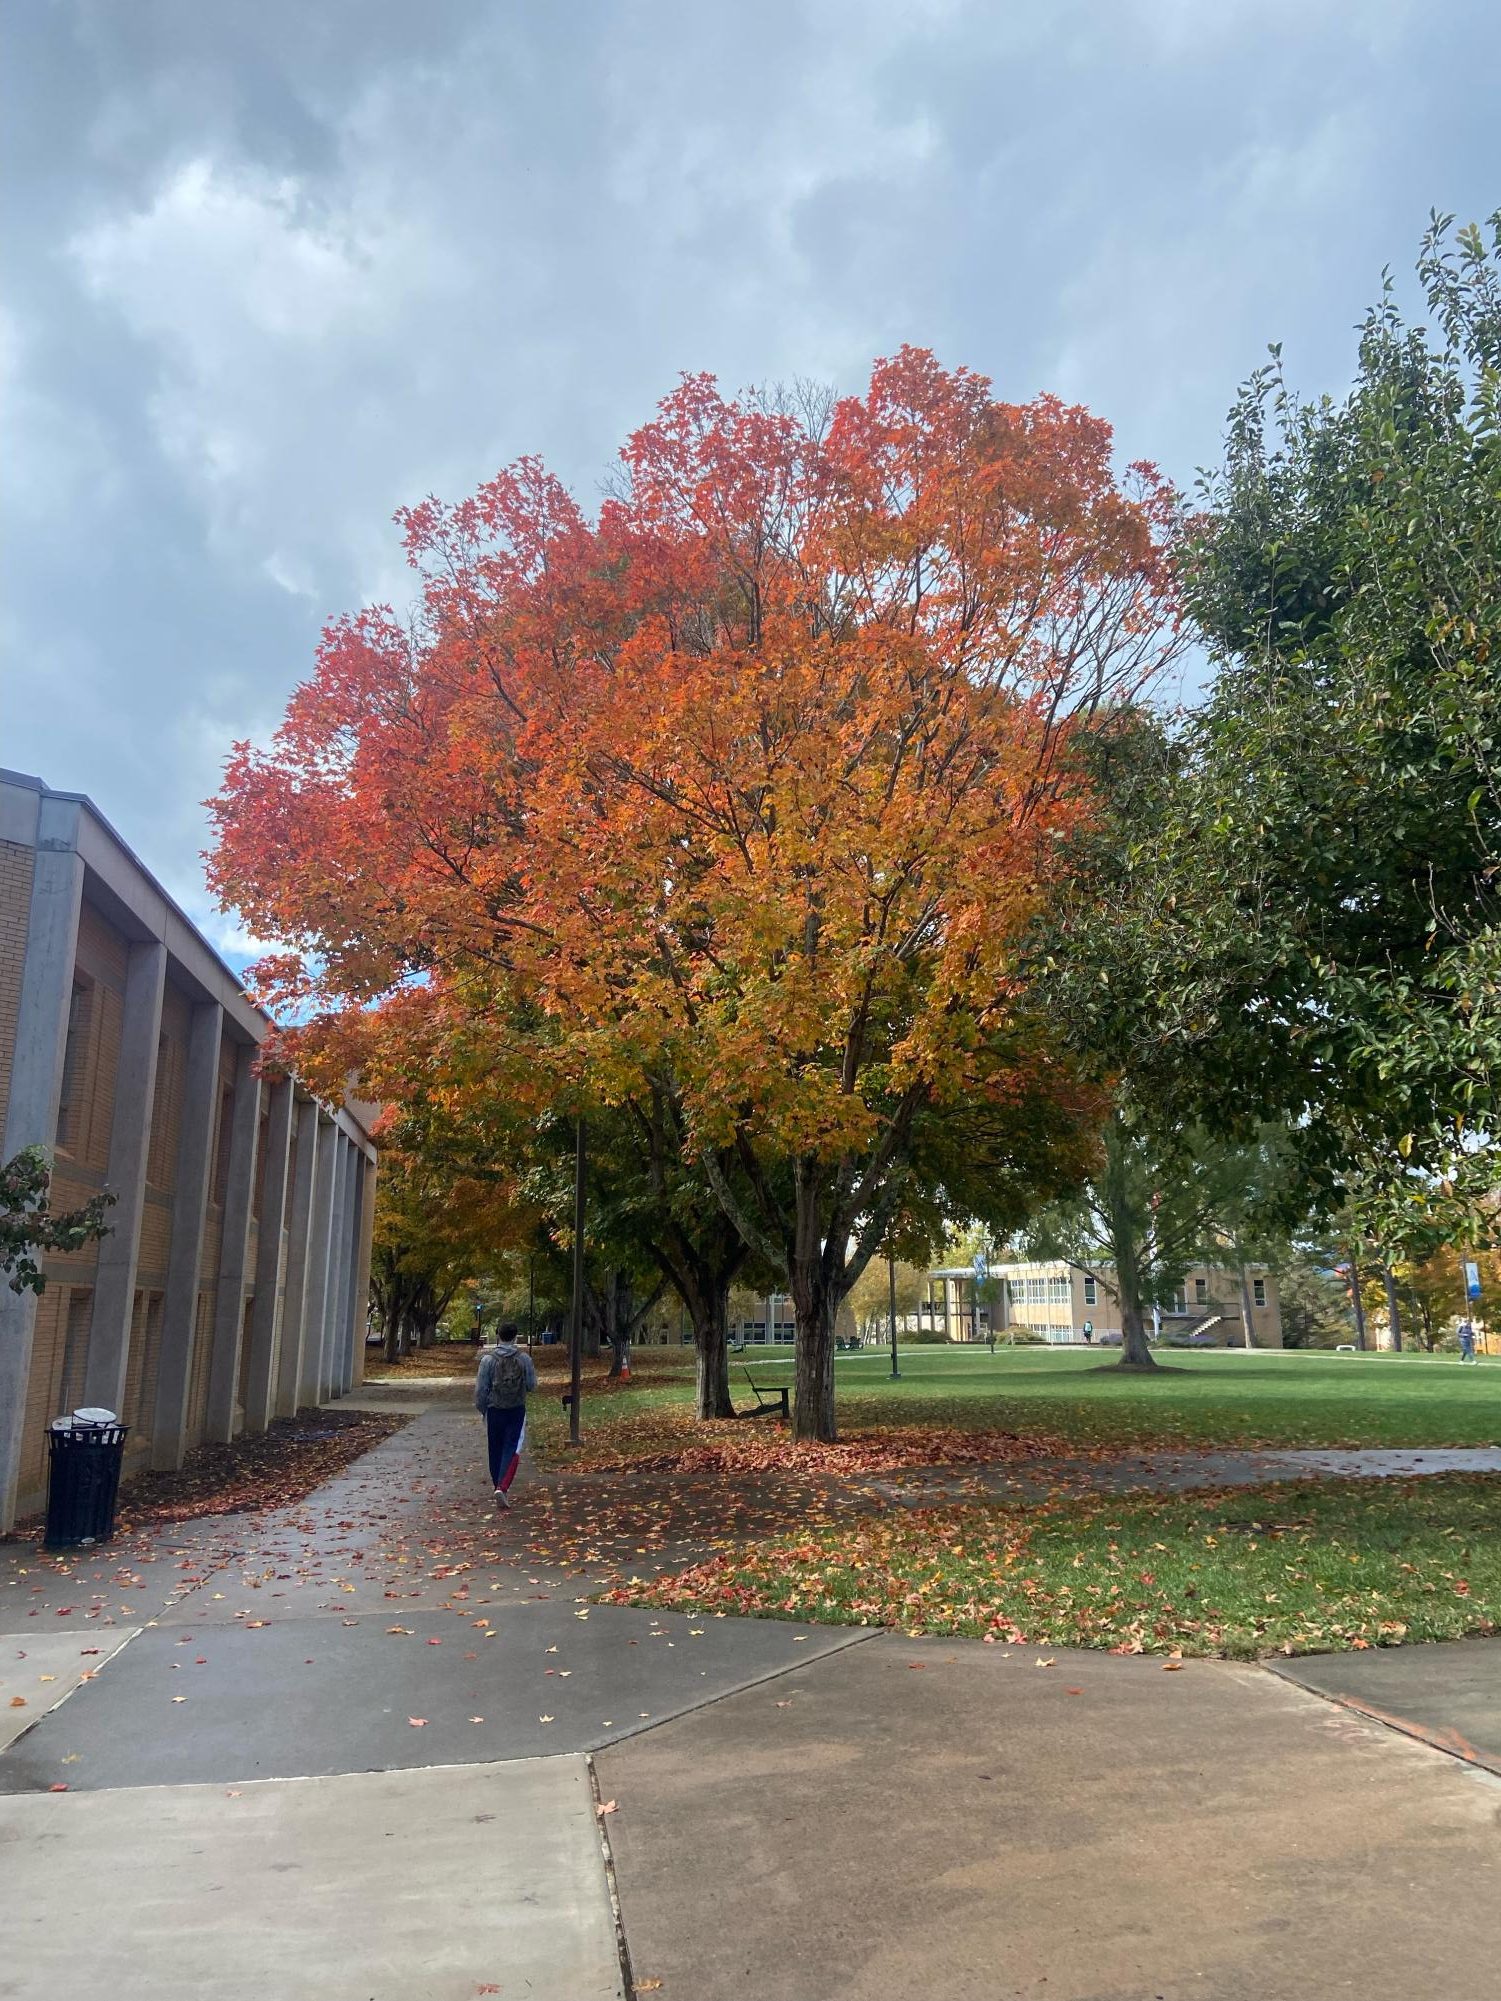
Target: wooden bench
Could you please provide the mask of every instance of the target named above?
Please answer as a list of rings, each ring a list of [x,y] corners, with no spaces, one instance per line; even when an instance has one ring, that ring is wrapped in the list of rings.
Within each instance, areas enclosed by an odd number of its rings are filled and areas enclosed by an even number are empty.
[[[790,1421],[790,1394],[791,1386],[786,1384],[760,1385],[746,1367],[742,1371],[757,1400],[756,1408],[735,1413],[737,1417],[743,1419],[753,1419],[769,1415],[778,1416],[784,1421]]]

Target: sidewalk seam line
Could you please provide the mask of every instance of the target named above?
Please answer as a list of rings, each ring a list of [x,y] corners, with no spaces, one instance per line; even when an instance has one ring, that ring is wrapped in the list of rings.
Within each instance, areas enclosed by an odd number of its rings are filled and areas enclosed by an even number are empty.
[[[1481,1756],[1471,1756],[1427,1733],[1419,1726],[1367,1705],[1358,1697],[1341,1695],[1303,1683],[1271,1660],[1264,1660],[1259,1664],[1283,1685],[1315,1698],[1326,1706],[1340,1709],[1407,1741],[1439,1754],[1462,1767],[1496,1778],[1501,1778],[1501,1770]]]
[[[602,1812],[603,1802],[593,1753],[584,1753],[591,1799],[595,1809],[595,1823],[602,1855],[606,1885],[614,1926],[617,1951],[624,1995],[631,1998],[635,1986],[631,1965],[629,1947],[625,1931],[612,1848],[605,1817]]]
[[[862,1643],[878,1639],[887,1632],[887,1628],[875,1627],[857,1631],[803,1661],[792,1661],[652,1718],[647,1722],[625,1729],[600,1742],[587,1754],[591,1757],[687,1716],[696,1714],[721,1702],[823,1662]]]
[[[58,1697],[51,1705],[29,1720],[18,1734],[0,1750],[0,1757],[7,1756],[40,1725],[58,1712],[85,1684],[81,1679]],[[139,1637],[144,1628],[136,1627],[123,1635],[119,1642],[101,1661],[95,1675],[128,1646],[132,1640]]]

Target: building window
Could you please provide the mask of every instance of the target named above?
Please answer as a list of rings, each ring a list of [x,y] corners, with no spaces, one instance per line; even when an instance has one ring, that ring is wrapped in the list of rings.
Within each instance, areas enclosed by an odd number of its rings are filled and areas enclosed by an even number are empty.
[[[234,1092],[230,1085],[222,1085],[220,1095],[216,1144],[216,1155],[211,1200],[217,1206],[222,1208],[226,1200],[229,1180],[233,1124]]]
[[[91,1289],[71,1288],[67,1297],[63,1360],[56,1415],[68,1414],[81,1403],[92,1316],[93,1294]]]
[[[1259,1277],[1252,1280],[1253,1302],[1255,1307],[1264,1308],[1267,1304],[1267,1297],[1266,1282],[1264,1278]]]
[[[170,1187],[173,1177],[173,1164],[169,1155],[170,1111],[173,1099],[175,1046],[164,1032],[159,1037],[148,1155],[147,1182],[159,1188]]]
[[[261,1217],[267,1165],[267,1149],[269,1133],[269,1111],[262,1111],[258,1124],[256,1157],[252,1205],[252,1214],[257,1220]]]
[[[1049,1303],[1067,1305],[1070,1299],[1070,1279],[1066,1276],[1052,1277],[1047,1281]]]
[[[86,1084],[93,994],[92,983],[82,976],[75,975],[71,991],[57,1126],[57,1147],[74,1154],[80,1150],[85,1124]]]
[[[1086,1306],[1094,1307],[1098,1304],[1097,1293],[1097,1281],[1094,1276],[1089,1275],[1084,1277],[1083,1286],[1083,1299]]]
[[[1195,1303],[1200,1306],[1208,1303],[1208,1280],[1202,1276],[1194,1279],[1194,1289]]]

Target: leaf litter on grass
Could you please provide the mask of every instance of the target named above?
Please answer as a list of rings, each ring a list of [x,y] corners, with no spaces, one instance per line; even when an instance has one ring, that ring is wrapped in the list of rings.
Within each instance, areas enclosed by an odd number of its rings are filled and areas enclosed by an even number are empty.
[[[1116,1652],[1239,1656],[1362,1648],[1496,1631],[1501,1620],[1501,1481],[1486,1475],[1451,1475],[1376,1482],[1331,1481],[1172,1495],[1067,1494],[1024,1506],[1006,1504],[893,1511],[718,1554],[675,1575],[612,1589],[609,1601],[684,1610],[896,1627],[909,1634],[954,1633],[1010,1644],[1103,1648]]]

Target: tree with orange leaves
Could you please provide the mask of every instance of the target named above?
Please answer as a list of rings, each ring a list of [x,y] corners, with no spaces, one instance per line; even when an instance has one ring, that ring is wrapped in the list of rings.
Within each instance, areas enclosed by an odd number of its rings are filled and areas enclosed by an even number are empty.
[[[321,1011],[313,1040],[373,1003],[445,1013],[457,1033],[489,1032],[493,1062],[551,1102],[665,1102],[685,1146],[754,1256],[783,1276],[796,1310],[796,1434],[834,1437],[833,1328],[838,1305],[899,1214],[934,1192],[925,1179],[958,1125],[978,1131],[999,1182],[1047,1130],[1064,1158],[1090,1106],[1028,1007],[1015,967],[1018,932],[1047,890],[1056,842],[1089,805],[1071,748],[1113,704],[1133,696],[1178,643],[1167,557],[1175,500],[1148,466],[1115,480],[1108,426],[1049,397],[1019,407],[995,401],[984,379],[909,349],[876,367],[866,395],[833,401],[723,398],[708,378],[688,378],[624,449],[618,488],[591,523],[535,461],[525,461],[457,508],[429,502],[405,516],[409,552],[424,582],[415,620],[370,611],[332,626],[268,753],[238,746],[217,803],[216,886],[258,932],[288,947],[261,970],[271,997]]]

